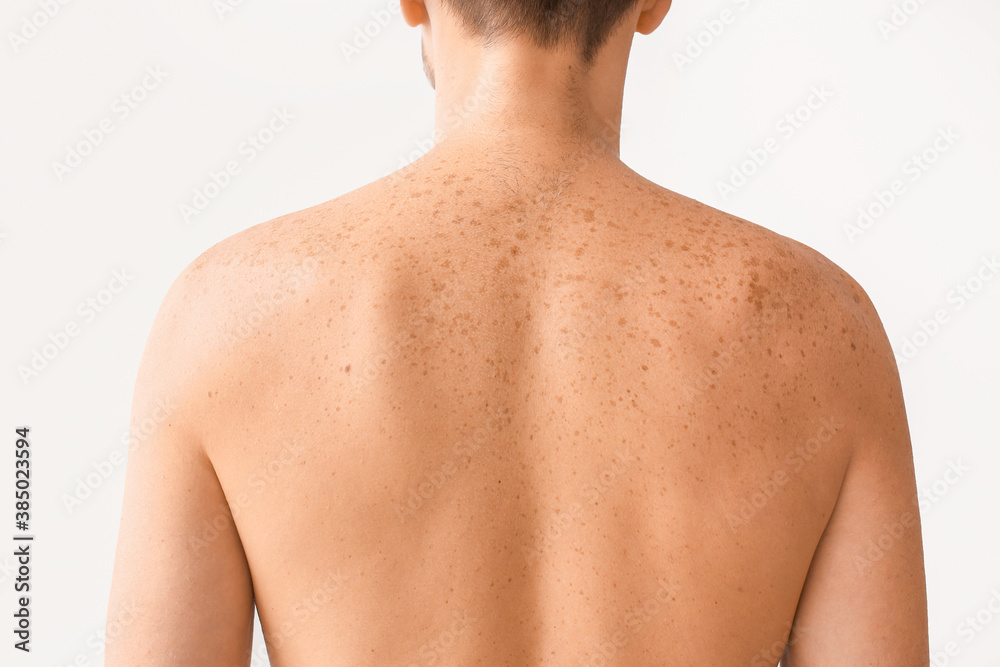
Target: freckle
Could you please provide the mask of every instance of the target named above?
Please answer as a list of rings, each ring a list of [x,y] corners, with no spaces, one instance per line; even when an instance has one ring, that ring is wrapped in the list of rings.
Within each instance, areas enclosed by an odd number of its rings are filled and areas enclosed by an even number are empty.
[[[329,356],[330,355],[325,355],[324,358],[324,360],[328,360]]]
[[[208,397],[211,398],[213,394],[213,392],[209,391],[208,393]]]
[[[625,325],[626,323],[626,319],[623,317],[619,319],[618,324],[621,325]]]
[[[595,219],[595,215],[594,210],[590,209],[586,209],[583,213],[583,218],[585,222],[593,222]]]
[[[661,347],[661,342],[657,339],[650,339],[651,344],[655,347]]]
[[[581,246],[576,249],[575,254],[576,257],[581,257],[584,252],[584,248]]]
[[[345,368],[345,372],[349,373],[350,371],[351,365],[349,364],[347,364]]]
[[[856,350],[856,346],[854,342],[852,340],[851,344],[851,348],[852,350]]]

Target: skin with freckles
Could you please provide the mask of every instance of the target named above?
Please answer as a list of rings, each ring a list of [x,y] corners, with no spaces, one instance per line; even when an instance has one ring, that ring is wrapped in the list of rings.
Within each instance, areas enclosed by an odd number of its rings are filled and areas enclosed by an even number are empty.
[[[327,203],[252,227],[212,247],[188,267],[171,287],[146,346],[133,401],[134,429],[169,400],[170,414],[131,451],[108,617],[125,628],[107,647],[106,665],[249,665],[252,610],[256,603],[273,667],[521,665],[575,666],[745,665],[796,666],[927,665],[926,601],[920,527],[909,433],[895,361],[875,308],[859,284],[823,255],[793,240],[660,187],[627,168],[618,155],[622,92],[631,39],[658,27],[670,1],[641,0],[588,68],[580,68],[572,48],[543,51],[520,39],[483,49],[433,0],[403,0],[404,18],[422,31],[424,64],[436,92],[435,148],[402,170]]]

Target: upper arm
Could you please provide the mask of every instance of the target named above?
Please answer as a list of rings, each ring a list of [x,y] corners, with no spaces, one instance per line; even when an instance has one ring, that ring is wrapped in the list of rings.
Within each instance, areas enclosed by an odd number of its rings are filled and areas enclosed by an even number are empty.
[[[842,310],[845,354],[835,355],[826,371],[831,379],[841,379],[844,404],[855,416],[847,425],[852,438],[851,455],[836,504],[816,549],[802,591],[782,667],[819,667],[849,665],[905,667],[927,666],[929,657],[926,591],[921,530],[912,451],[898,371],[892,349],[873,305],[861,288],[847,274],[837,269],[843,296]]]
[[[199,314],[191,308],[204,289],[199,271],[191,266],[174,282],[157,315],[142,357],[133,399],[123,507],[108,610],[108,625],[114,623],[120,632],[108,642],[105,664],[109,667],[144,666],[248,665],[252,637],[253,593],[248,563],[226,498],[199,436],[207,374],[213,362],[206,355]]]

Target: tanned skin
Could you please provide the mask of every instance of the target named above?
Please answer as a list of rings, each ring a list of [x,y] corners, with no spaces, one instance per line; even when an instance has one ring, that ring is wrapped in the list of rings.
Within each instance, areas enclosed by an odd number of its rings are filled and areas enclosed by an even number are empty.
[[[623,165],[618,154],[622,92],[632,38],[660,25],[670,0],[641,0],[584,71],[571,47],[544,51],[519,38],[485,48],[434,0],[402,0],[405,20],[422,31],[425,66],[437,99],[436,148],[398,172],[316,207],[254,226],[210,248],[180,274],[164,300],[143,354],[133,402],[133,427],[147,433],[131,451],[108,615],[122,630],[107,646],[107,667],[249,666],[254,603],[258,607],[272,667],[533,665],[706,666],[794,667],[915,666],[928,664],[925,576],[911,445],[895,359],[875,308],[861,287],[832,261],[800,243],[660,187]]]

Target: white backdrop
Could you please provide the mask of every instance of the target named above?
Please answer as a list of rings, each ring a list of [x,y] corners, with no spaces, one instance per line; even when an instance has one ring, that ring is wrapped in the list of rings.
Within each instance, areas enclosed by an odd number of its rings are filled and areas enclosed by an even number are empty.
[[[0,140],[0,289],[3,295],[2,439],[7,465],[0,492],[0,515],[12,517],[14,427],[31,426],[33,453],[32,653],[21,654],[7,629],[0,664],[86,667],[103,664],[104,623],[122,495],[131,392],[145,339],[165,290],[184,267],[212,244],[254,224],[331,199],[388,173],[430,148],[434,95],[422,72],[419,34],[398,16],[398,0],[342,2],[248,0],[5,0],[0,13]],[[994,0],[844,0],[835,3],[782,0],[676,0],[663,26],[650,37],[637,36],[626,92],[622,156],[634,169],[662,185],[804,242],[834,260],[862,284],[878,308],[899,360],[921,493],[934,665],[1000,665],[1000,604],[1000,483],[997,427],[1000,305],[1000,232],[995,198],[1000,186],[1000,5]],[[15,604],[13,541],[4,536],[0,559],[0,607],[9,628]],[[268,664],[258,625],[253,665]]]

